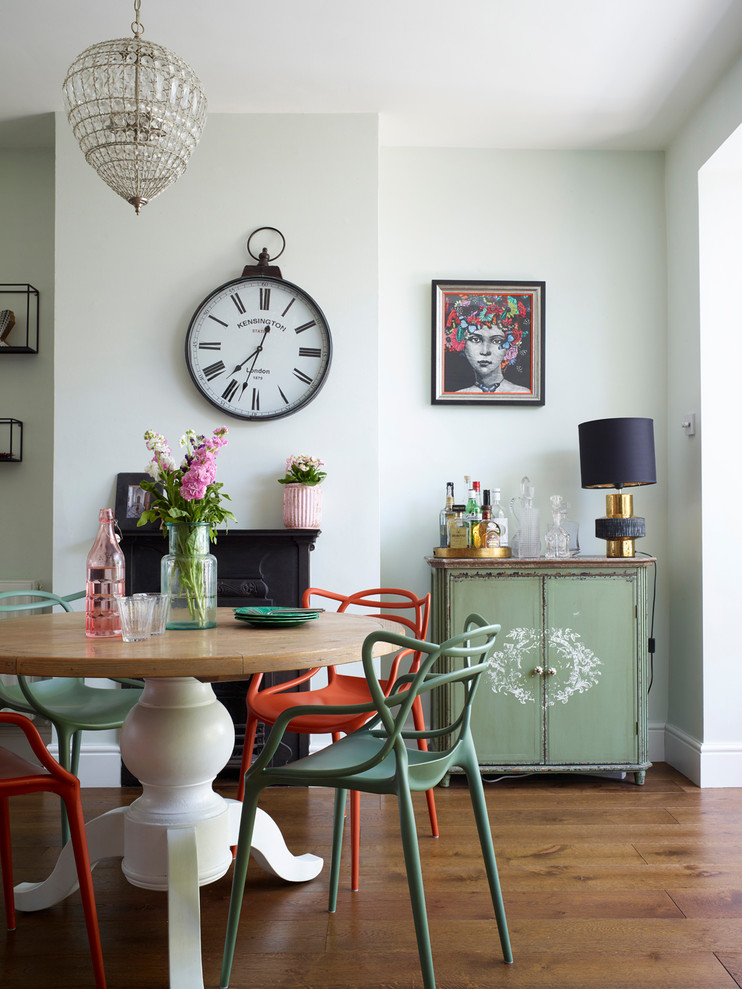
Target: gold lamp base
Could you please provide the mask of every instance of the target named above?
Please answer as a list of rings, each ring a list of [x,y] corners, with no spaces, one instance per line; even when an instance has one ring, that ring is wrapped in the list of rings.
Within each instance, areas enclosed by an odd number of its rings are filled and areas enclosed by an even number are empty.
[[[645,536],[645,519],[633,516],[633,495],[620,492],[606,495],[606,516],[595,520],[595,535],[607,541],[606,556],[612,558],[629,558],[635,556],[635,539]]]

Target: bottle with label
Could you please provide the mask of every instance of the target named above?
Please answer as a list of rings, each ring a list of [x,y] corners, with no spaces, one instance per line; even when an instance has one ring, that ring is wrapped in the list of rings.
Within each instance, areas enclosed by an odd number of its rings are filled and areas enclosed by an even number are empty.
[[[86,562],[87,573],[86,586],[86,636],[91,637],[111,637],[120,635],[120,622],[115,596],[125,594],[124,575],[124,556],[115,534],[113,511],[109,509],[101,509],[99,513],[99,530]]]
[[[446,499],[444,508],[440,511],[440,547],[448,547],[448,521],[454,517],[453,505],[454,503],[454,482],[447,482],[446,487]]]
[[[493,519],[490,501],[490,489],[485,489],[483,494],[482,517],[481,521],[475,523],[472,527],[472,548],[491,549],[500,547],[500,530],[497,522]]]
[[[501,502],[501,489],[495,488],[492,493],[492,517],[496,522],[498,526],[500,534],[500,547],[506,547],[510,545],[509,538],[509,521],[507,513]]]
[[[453,506],[454,510],[454,517],[449,522],[449,530],[448,547],[452,549],[465,549],[470,548],[471,544],[470,524],[465,514],[465,506],[460,504]]]
[[[478,492],[480,483],[476,481],[471,484],[469,476],[465,477],[468,487],[468,499],[465,510],[465,515],[472,526],[481,519],[482,515],[481,510],[481,504]]]

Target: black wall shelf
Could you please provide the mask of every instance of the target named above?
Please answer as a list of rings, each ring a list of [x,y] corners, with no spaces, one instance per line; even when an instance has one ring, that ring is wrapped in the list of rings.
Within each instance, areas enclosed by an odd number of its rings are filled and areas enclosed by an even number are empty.
[[[25,353],[30,354],[37,354],[39,345],[39,291],[28,283],[10,284],[0,284],[0,356]]]
[[[23,422],[13,418],[0,418],[0,463],[17,463],[22,461],[23,445]]]

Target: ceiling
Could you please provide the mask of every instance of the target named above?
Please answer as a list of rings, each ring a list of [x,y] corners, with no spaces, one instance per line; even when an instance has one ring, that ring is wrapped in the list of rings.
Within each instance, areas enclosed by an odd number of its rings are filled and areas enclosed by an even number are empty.
[[[679,125],[742,50],[742,0],[210,0],[142,0],[141,17],[146,39],[170,48],[191,64],[205,86],[211,113],[379,113],[381,144],[516,148],[656,149],[665,147]],[[96,42],[130,35],[134,0],[3,0],[0,27],[0,146],[32,146],[51,138],[51,112],[62,109],[61,86],[68,65],[82,49]]]

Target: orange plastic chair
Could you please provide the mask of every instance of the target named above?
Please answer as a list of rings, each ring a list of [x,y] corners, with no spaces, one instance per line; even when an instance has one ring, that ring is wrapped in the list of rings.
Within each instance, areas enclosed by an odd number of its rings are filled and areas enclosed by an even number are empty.
[[[7,926],[9,930],[15,930],[15,919],[9,806],[8,797],[39,792],[52,792],[64,801],[68,819],[97,989],[106,989],[106,984],[86,834],[78,778],[60,766],[47,750],[35,726],[25,715],[6,712],[0,714],[0,724],[15,725],[23,731],[38,762],[34,763],[0,745],[0,862]]]
[[[340,674],[334,666],[327,666],[328,685],[314,690],[299,690],[300,685],[308,683],[321,669],[314,668],[287,682],[261,689],[263,674],[253,674],[246,696],[247,718],[237,799],[244,797],[244,774],[250,766],[258,720],[271,727],[284,711],[295,705],[348,705],[368,703],[371,698],[366,677]],[[347,595],[318,588],[307,588],[301,601],[304,607],[320,607],[329,602],[337,604],[336,611],[370,614],[400,624],[417,640],[426,640],[429,618],[431,594],[421,598],[412,592],[396,588],[366,589]],[[340,716],[336,714],[325,715],[319,713],[299,716],[291,721],[287,730],[301,734],[331,734],[333,741],[361,727],[373,714],[368,713]],[[360,791],[350,791],[351,867],[351,889],[357,891],[359,887],[360,833]],[[397,678],[402,660],[411,658],[409,669],[402,672],[416,673],[421,659],[421,653],[404,648],[395,657],[387,679],[380,682],[387,695]],[[415,730],[424,733],[425,725],[421,701],[418,696],[411,708]],[[439,836],[433,789],[426,792],[432,835]],[[422,737],[418,739],[418,749],[427,752],[427,740]]]

